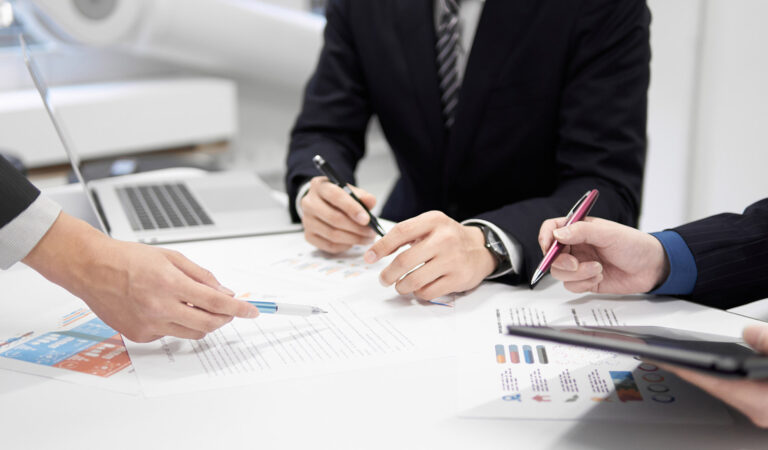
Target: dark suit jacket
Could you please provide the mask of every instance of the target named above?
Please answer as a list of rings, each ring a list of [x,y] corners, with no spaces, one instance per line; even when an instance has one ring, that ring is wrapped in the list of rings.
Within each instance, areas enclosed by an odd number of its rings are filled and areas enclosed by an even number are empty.
[[[597,187],[602,194],[591,214],[634,226],[638,217],[645,157],[647,92],[649,77],[649,12],[643,0],[486,0],[463,80],[454,128],[447,133],[443,125],[435,55],[433,0],[332,0],[328,3],[325,42],[315,73],[308,83],[301,113],[292,132],[286,182],[291,200],[305,181],[318,174],[311,161],[313,155],[322,154],[348,182],[354,183],[354,171],[365,150],[364,139],[369,120],[375,113],[396,158],[401,173],[383,209],[382,217],[398,222],[429,210],[440,210],[459,221],[471,218],[488,219],[522,243],[525,280],[529,280],[541,256],[536,237],[543,219],[564,215],[584,192]],[[298,218],[291,202],[292,218]],[[507,282],[522,281],[519,276]]]
[[[39,196],[39,191],[20,173],[4,158],[0,155],[0,228],[4,227],[28,207]]]
[[[746,208],[743,215],[728,213],[717,215],[684,225],[674,229],[684,240],[693,254],[697,268],[697,279],[693,292],[688,298],[707,305],[726,309],[768,297],[768,199],[764,199]]]

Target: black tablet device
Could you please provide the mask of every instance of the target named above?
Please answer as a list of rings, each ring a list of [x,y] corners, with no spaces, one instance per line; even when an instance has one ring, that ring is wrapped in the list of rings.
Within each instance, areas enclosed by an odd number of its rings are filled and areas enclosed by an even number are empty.
[[[650,326],[636,327],[607,327],[563,326],[541,327],[508,326],[508,332],[513,335],[539,339],[615,352],[639,357],[643,359],[667,363],[701,371],[722,377],[760,379],[768,378],[768,356],[758,354],[748,347],[733,340],[729,341],[723,336],[720,341],[714,336],[671,328]]]

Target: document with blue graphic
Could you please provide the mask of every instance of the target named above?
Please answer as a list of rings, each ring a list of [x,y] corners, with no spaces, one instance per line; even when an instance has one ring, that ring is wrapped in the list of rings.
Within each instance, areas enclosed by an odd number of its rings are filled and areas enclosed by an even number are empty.
[[[40,291],[50,291],[50,294],[23,301],[10,300],[0,323],[0,368],[90,386],[136,395],[140,392],[130,359],[121,335],[107,325],[85,306],[83,302],[57,286],[38,280],[41,284]],[[30,271],[16,271],[16,277],[42,278]]]
[[[714,320],[709,314],[725,316],[725,334],[738,333],[741,327],[734,323],[734,316],[681,301],[652,302],[643,297],[609,299],[593,296],[579,296],[558,291],[559,295],[547,298],[548,289],[543,295],[531,296],[529,290],[511,291],[507,288],[480,298],[467,297],[456,303],[457,335],[459,343],[457,412],[460,417],[524,419],[567,419],[636,422],[728,424],[732,420],[725,407],[718,401],[651,363],[615,353],[508,335],[506,331],[507,325],[537,326],[556,325],[604,326],[621,325],[681,325],[680,320],[686,317],[688,325],[697,323],[701,326]],[[690,316],[701,315],[703,322],[691,321]]]

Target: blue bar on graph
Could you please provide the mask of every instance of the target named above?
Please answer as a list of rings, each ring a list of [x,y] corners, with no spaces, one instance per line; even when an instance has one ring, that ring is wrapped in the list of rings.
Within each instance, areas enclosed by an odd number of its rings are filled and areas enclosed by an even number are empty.
[[[532,350],[531,346],[527,345],[523,345],[523,351],[525,362],[528,364],[533,364],[534,362]]]

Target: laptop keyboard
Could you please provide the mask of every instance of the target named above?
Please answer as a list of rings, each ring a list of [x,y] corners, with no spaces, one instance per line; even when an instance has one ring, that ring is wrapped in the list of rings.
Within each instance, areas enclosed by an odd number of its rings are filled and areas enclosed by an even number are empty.
[[[213,225],[213,221],[184,184],[180,183],[118,187],[116,191],[124,208],[128,214],[129,220],[134,231],[189,227],[207,225]]]

